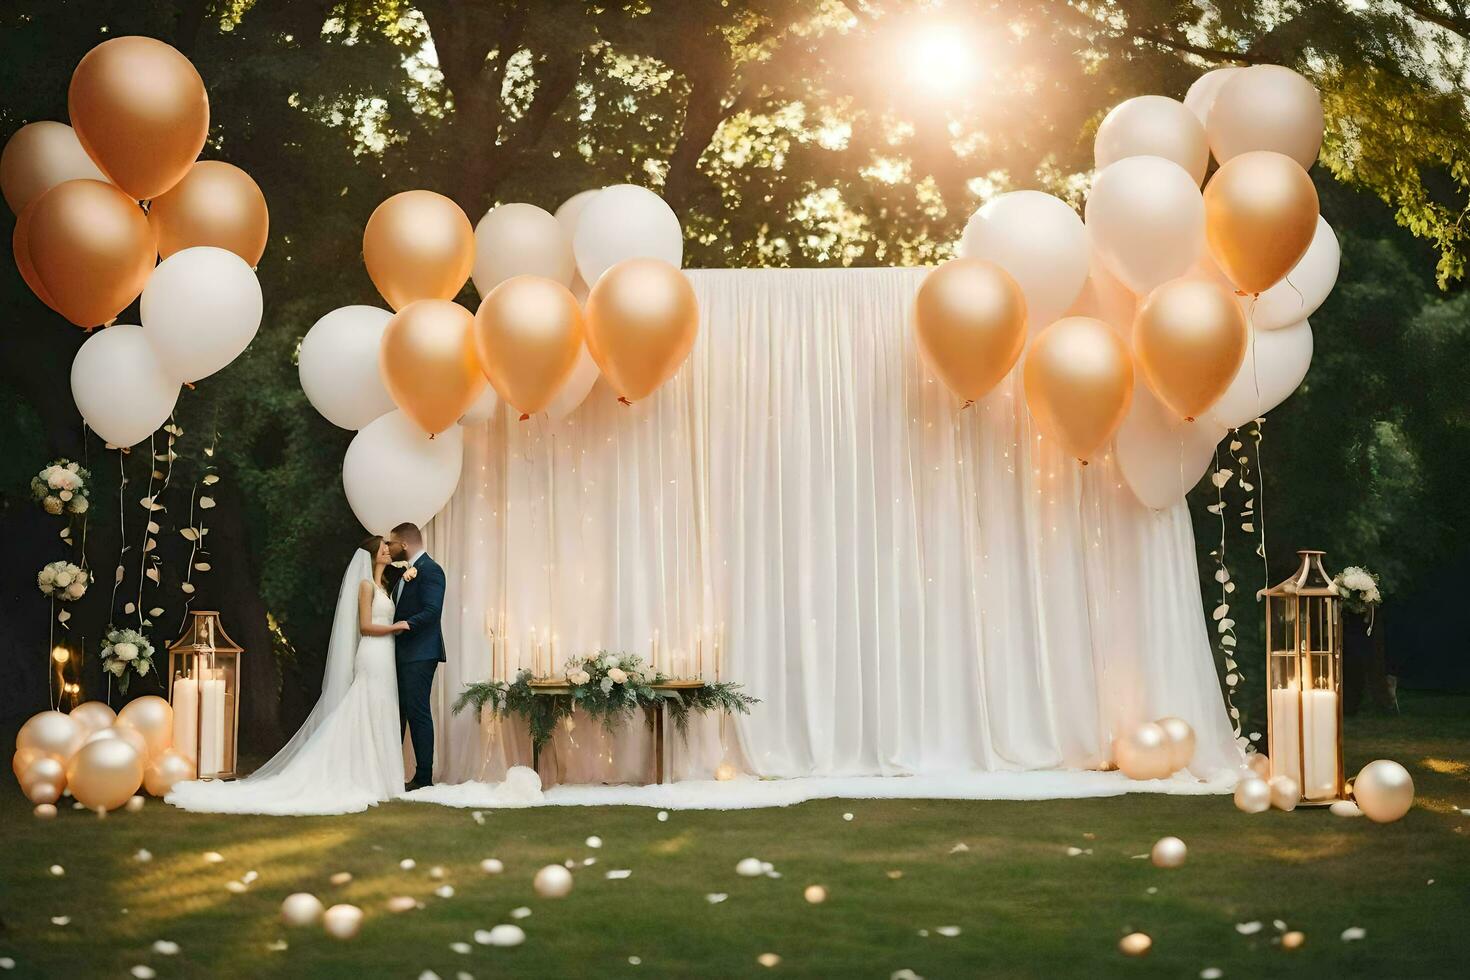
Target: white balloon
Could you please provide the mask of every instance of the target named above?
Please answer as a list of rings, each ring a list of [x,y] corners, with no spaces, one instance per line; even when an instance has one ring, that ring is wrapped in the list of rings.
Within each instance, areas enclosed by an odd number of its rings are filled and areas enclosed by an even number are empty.
[[[78,409],[89,427],[110,444],[120,447],[131,447],[146,438],[164,424],[172,414],[180,389],[180,382],[163,369],[141,326],[116,324],[92,334],[78,350],[71,369],[72,392]]]
[[[585,283],[592,284],[611,266],[630,258],[643,257],[657,258],[679,268],[682,263],[682,232],[677,216],[663,199],[650,190],[636,185],[622,184],[604,188],[586,203],[577,219],[573,244],[577,267]]]
[[[140,317],[147,338],[165,369],[179,382],[193,382],[219,371],[243,352],[258,331],[264,306],[257,276],[243,258],[226,249],[200,245],[177,252],[160,262],[149,278],[140,299]]]
[[[350,507],[369,533],[384,534],[399,523],[410,522],[424,526],[445,506],[459,483],[463,459],[463,429],[455,425],[431,439],[400,410],[392,411],[366,425],[351,441],[343,461],[343,484]]]
[[[519,275],[536,275],[569,286],[577,272],[570,241],[563,226],[551,213],[528,203],[508,203],[492,208],[480,219],[475,229],[475,255],[472,278],[482,298],[501,282]]]
[[[382,335],[393,314],[376,306],[354,305],[331,311],[316,322],[301,341],[298,360],[301,385],[311,405],[332,424],[344,429],[358,430],[396,407],[381,378],[379,362]]]
[[[1183,421],[1165,407],[1142,381],[1135,379],[1133,402],[1116,438],[1116,452],[1120,471],[1139,501],[1149,508],[1162,509],[1177,504],[1213,464],[1215,448],[1226,430],[1207,417],[1191,423]]]
[[[86,152],[71,126],[59,122],[43,120],[26,124],[12,134],[0,155],[0,182],[5,186],[7,200],[17,214],[52,187],[71,179],[89,179],[110,182]]]
[[[1195,114],[1202,125],[1207,125],[1209,113],[1220,90],[1240,69],[1234,65],[1210,70],[1191,83],[1182,103]]]
[[[500,401],[498,395],[492,386],[487,385],[484,391],[459,421],[460,425],[489,422],[493,420],[499,409]]]
[[[601,188],[594,188],[579,192],[566,200],[554,211],[554,216],[561,225],[566,239],[569,243],[575,241],[575,235],[581,215],[586,206]],[[569,287],[580,304],[584,304],[589,292],[589,288],[580,271],[576,271]]]
[[[1204,249],[1205,208],[1199,187],[1189,173],[1172,161],[1155,156],[1134,156],[1119,161],[1096,174],[1086,205],[1086,224],[1096,248],[1111,271],[1133,292],[1141,296],[1164,282],[1187,273]]]
[[[584,343],[573,371],[556,395],[548,405],[546,411],[552,419],[559,420],[565,418],[578,408],[588,395],[600,376],[597,366]]]
[[[1266,331],[1254,331],[1241,367],[1224,395],[1209,411],[1208,416],[1216,424],[1229,428],[1237,428],[1274,409],[1294,392],[1306,376],[1313,353],[1313,335],[1308,321],[1304,320],[1289,327]]]
[[[1250,297],[1240,297],[1241,306],[1257,330],[1275,330],[1294,325],[1314,314],[1330,293],[1337,279],[1340,265],[1340,248],[1336,235],[1320,214],[1312,243],[1303,257],[1284,279],[1260,294],[1252,310]]]
[[[1057,198],[1044,192],[1025,190],[999,195],[980,208],[967,222],[959,248],[960,255],[988,260],[1004,268],[1017,282],[1025,296],[1029,329],[1034,334],[1054,322],[1075,302],[1088,276],[1089,244],[1085,228],[1073,208]]]
[[[1203,124],[1182,102],[1162,96],[1146,95],[1126,100],[1113,108],[1099,125],[1094,144],[1096,169],[1101,170],[1119,160],[1133,156],[1152,155],[1170,160],[1189,172],[1197,184],[1203,183],[1210,153]]]
[[[1136,296],[1114,276],[1094,248],[1089,258],[1089,275],[1077,299],[1066,312],[1066,316],[1085,316],[1100,320],[1112,327],[1131,349],[1132,343],[1132,329],[1138,300]]]
[[[1292,157],[1304,168],[1310,168],[1316,161],[1324,135],[1324,116],[1319,93],[1313,84],[1295,71],[1280,65],[1253,65],[1239,70],[1221,86],[1206,121],[1209,142],[1216,159],[1223,163],[1242,153],[1259,150],[1273,151]]]

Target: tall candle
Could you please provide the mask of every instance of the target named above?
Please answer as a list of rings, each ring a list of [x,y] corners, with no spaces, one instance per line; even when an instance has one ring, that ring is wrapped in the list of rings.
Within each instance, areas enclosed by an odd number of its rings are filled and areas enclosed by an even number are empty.
[[[1269,755],[1272,776],[1289,776],[1302,786],[1301,760],[1300,749],[1301,744],[1300,693],[1296,685],[1272,689],[1270,693]]]
[[[198,775],[202,777],[219,773],[223,763],[225,715],[225,681],[216,677],[206,676],[199,684],[200,737]],[[210,674],[218,673],[210,670]]]
[[[174,679],[172,700],[173,710],[173,747],[197,767],[198,758],[197,753],[198,713],[199,704],[197,682],[189,677],[180,675]]]
[[[1337,782],[1338,772],[1338,695],[1331,690],[1307,690],[1303,698],[1303,759],[1304,771],[1301,794],[1308,799],[1335,799],[1340,789]]]

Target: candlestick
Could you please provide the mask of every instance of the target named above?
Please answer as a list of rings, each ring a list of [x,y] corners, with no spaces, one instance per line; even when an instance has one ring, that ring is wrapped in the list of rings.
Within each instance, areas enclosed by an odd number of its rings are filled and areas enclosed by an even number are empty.
[[[1300,746],[1301,742],[1300,693],[1297,685],[1293,684],[1287,687],[1277,688],[1270,691],[1271,701],[1269,735],[1269,752],[1272,776],[1289,776],[1301,786],[1303,782],[1301,770]]]
[[[222,769],[224,742],[225,704],[225,681],[217,677],[207,677],[199,683],[200,717],[200,732],[198,774],[201,778],[219,773]]]
[[[197,682],[188,676],[180,674],[176,676],[173,686],[173,744],[175,749],[197,767],[198,708],[199,704]]]
[[[1338,695],[1331,690],[1309,689],[1304,693],[1302,730],[1304,742],[1302,749],[1304,771],[1301,786],[1303,796],[1308,799],[1335,799],[1340,789],[1337,782],[1339,768],[1337,755]]]

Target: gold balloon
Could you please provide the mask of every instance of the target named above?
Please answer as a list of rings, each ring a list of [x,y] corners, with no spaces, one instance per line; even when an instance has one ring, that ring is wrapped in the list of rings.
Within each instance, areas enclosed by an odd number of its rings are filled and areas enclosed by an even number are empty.
[[[55,804],[61,795],[61,789],[57,784],[46,782],[32,782],[25,791],[26,798],[34,805]]]
[[[1310,176],[1290,157],[1270,151],[1253,151],[1236,156],[1223,164],[1205,187],[1206,235],[1209,249],[1220,269],[1243,294],[1259,294],[1284,278],[1305,254],[1315,235],[1320,201]]]
[[[560,283],[539,276],[523,275],[505,280],[491,290],[475,314],[475,344],[480,366],[499,396],[522,413],[523,418],[545,409],[573,372],[580,356],[584,336],[581,310],[571,292]]]
[[[69,759],[80,745],[87,732],[72,718],[58,711],[43,711],[31,717],[22,727],[17,735],[17,750],[33,748],[62,760]]]
[[[1127,347],[1117,334],[1102,321],[1086,317],[1069,317],[1055,322],[1036,337],[1024,363],[1024,388],[1028,406],[1040,430],[1059,442],[1067,453],[1084,462],[1111,438],[1126,416],[1132,395],[1133,365]]]
[[[1158,720],[1157,724],[1164,730],[1169,742],[1171,771],[1186,769],[1192,760],[1196,746],[1196,736],[1191,726],[1182,719],[1170,716]]]
[[[1415,793],[1412,777],[1402,765],[1389,760],[1377,760],[1370,763],[1361,770],[1353,784],[1353,797],[1364,815],[1374,822],[1381,823],[1393,822],[1403,817],[1411,808]]]
[[[34,209],[34,204],[29,204],[18,213],[14,227],[12,239],[14,261],[24,282],[43,303],[55,311],[56,306],[39,277],[31,260],[29,244],[29,222]]]
[[[52,187],[71,179],[107,179],[82,147],[71,127],[63,123],[51,121],[37,121],[23,126],[10,137],[0,155],[0,189],[13,212],[19,215],[26,206]]]
[[[1187,856],[1187,847],[1181,838],[1170,836],[1159,839],[1153,846],[1150,853],[1151,863],[1155,866],[1164,869],[1174,869],[1180,867],[1185,863]]]
[[[380,373],[393,400],[411,419],[432,436],[452,426],[477,399],[487,383],[475,352],[474,317],[460,305],[443,299],[424,299],[404,307],[389,322],[382,336],[380,351]]]
[[[170,704],[160,696],[148,695],[136,699],[125,705],[117,716],[117,726],[130,728],[138,732],[145,741],[145,758],[150,758],[170,747],[172,743],[173,710]]]
[[[915,297],[915,327],[919,347],[931,369],[957,395],[969,403],[983,397],[1008,374],[1018,360],[1025,345],[1026,306],[1024,296],[1014,279],[1002,267],[982,259],[965,257],[944,263],[926,276]]]
[[[1114,754],[1118,767],[1128,778],[1136,780],[1160,779],[1168,776],[1174,771],[1171,767],[1171,744],[1163,728],[1156,723],[1148,722],[1136,726],[1114,743]]]
[[[1247,755],[1246,760],[1247,766],[1252,773],[1259,778],[1270,779],[1270,762],[1269,757],[1263,754],[1251,752]]]
[[[1217,284],[1201,279],[1183,278],[1168,281],[1153,290],[1137,311],[1133,334],[1133,349],[1137,364],[1152,391],[1179,416],[1192,421],[1214,405],[1227,390],[1243,363],[1248,343],[1248,331],[1243,313],[1235,298]]]
[[[461,208],[447,197],[424,189],[398,193],[381,203],[371,215],[364,231],[363,259],[373,283],[396,312],[422,299],[450,300],[457,295],[471,273],[474,257],[474,238],[472,226]]]
[[[85,150],[109,178],[135,199],[148,200],[161,195],[184,177],[202,149],[209,128],[209,105],[202,79],[189,60],[171,46],[150,37],[129,36],[111,39],[92,49],[75,68],[68,92],[68,107],[72,125]]]
[[[72,180],[54,187],[35,202],[27,228],[28,246],[32,265],[55,309],[77,326],[92,327],[111,321],[140,294],[154,265],[157,250],[153,232],[138,204],[113,185],[91,180]]]
[[[93,742],[108,739],[118,739],[126,742],[133,747],[140,757],[146,760],[148,756],[147,742],[141,733],[127,725],[116,724],[107,728],[96,730],[84,740],[83,747]]]
[[[12,764],[12,770],[18,782],[22,774],[32,762],[46,755],[41,749],[33,747],[17,748],[13,755]]]
[[[1268,781],[1271,806],[1282,811],[1290,812],[1295,809],[1300,799],[1300,787],[1296,779],[1283,775],[1272,778]]]
[[[172,748],[160,752],[147,767],[144,776],[144,785],[148,793],[156,797],[165,797],[177,782],[195,779],[195,765],[186,757]]]
[[[1271,789],[1264,779],[1252,775],[1241,778],[1237,783],[1233,796],[1234,804],[1239,810],[1249,814],[1256,814],[1267,811],[1271,805]]]
[[[67,769],[67,782],[75,799],[90,809],[108,811],[124,805],[140,788],[143,777],[143,760],[133,746],[121,738],[114,737],[91,742],[83,746],[72,759]]]
[[[159,258],[165,258],[182,249],[199,246],[214,246],[234,252],[252,267],[257,266],[267,243],[269,224],[268,208],[260,188],[246,172],[228,163],[212,160],[196,162],[182,179],[165,193],[153,199],[147,217],[157,234]]]
[[[117,719],[117,715],[109,705],[98,701],[87,701],[71,709],[70,716],[90,734],[111,727]]]
[[[625,403],[646,397],[676,373],[693,348],[698,329],[699,311],[693,288],[682,272],[668,263],[652,258],[634,258],[618,263],[603,273],[591,290],[586,305],[586,334],[588,349],[602,373]]]
[[[23,791],[29,793],[31,787],[38,784],[48,784],[56,787],[59,793],[66,785],[66,768],[62,761],[55,756],[45,755],[33,760],[20,774],[19,781]]]
[[[1146,955],[1152,948],[1152,938],[1143,932],[1133,932],[1121,938],[1118,945],[1119,950],[1125,955],[1137,957]]]

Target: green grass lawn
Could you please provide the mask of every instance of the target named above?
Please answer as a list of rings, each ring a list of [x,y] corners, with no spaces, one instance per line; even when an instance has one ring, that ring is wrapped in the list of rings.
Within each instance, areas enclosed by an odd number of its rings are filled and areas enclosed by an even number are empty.
[[[1245,816],[1225,797],[1145,796],[1056,802],[826,801],[763,811],[671,812],[665,823],[643,808],[573,808],[472,812],[419,804],[391,804],[361,815],[319,819],[185,815],[152,800],[141,814],[116,813],[104,820],[67,809],[53,822],[36,821],[12,782],[0,788],[0,955],[15,959],[14,976],[125,976],[142,963],[162,977],[415,977],[430,969],[440,976],[727,975],[887,976],[905,968],[923,977],[1096,975],[1194,977],[1214,966],[1227,977],[1287,975],[1409,977],[1470,975],[1470,840],[1470,698],[1419,697],[1406,700],[1404,716],[1349,719],[1349,771],[1378,756],[1396,759],[1411,769],[1419,792],[1415,808],[1402,822],[1384,827],[1315,810]],[[367,919],[357,940],[337,942],[317,929],[289,930],[277,918],[283,896],[301,890],[363,907]],[[537,900],[530,883],[539,866],[591,856],[596,865],[577,869],[573,893],[563,900]],[[1169,834],[1183,837],[1191,850],[1185,868],[1164,872],[1135,857]],[[515,949],[475,945],[472,933],[506,921],[522,905],[527,941]],[[1135,929],[1153,936],[1153,951],[1139,960],[1118,953],[1117,939]],[[734,865],[748,855],[771,861],[782,878],[739,878]],[[1302,949],[1282,950],[1274,919],[1306,934]],[[384,906],[393,895],[414,896],[425,908],[393,915]],[[816,906],[802,898],[808,884],[826,885],[829,900]],[[243,895],[225,887],[252,869],[260,875]],[[503,860],[505,873],[487,877],[477,866],[487,856]],[[151,949],[160,938],[180,944],[173,957]],[[1339,938],[1352,925],[1367,930],[1360,942]],[[781,956],[774,969],[757,964],[764,952]],[[1235,926],[1255,920],[1261,931],[1242,936]],[[607,880],[608,869],[631,869],[631,878]],[[354,876],[340,887],[327,880],[341,870]],[[133,860],[140,847],[153,852],[150,863]],[[467,956],[450,950],[456,941],[472,944]],[[429,877],[436,864],[448,873],[442,882]],[[434,894],[447,881],[453,897]]]

